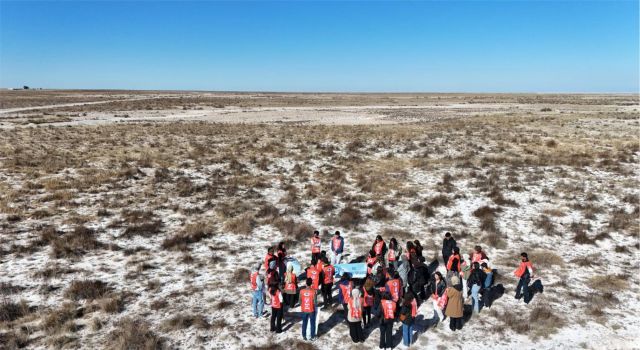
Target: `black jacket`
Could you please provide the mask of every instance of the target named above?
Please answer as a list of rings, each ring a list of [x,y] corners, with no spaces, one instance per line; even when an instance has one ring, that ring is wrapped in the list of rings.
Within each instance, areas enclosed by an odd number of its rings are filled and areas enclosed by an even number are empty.
[[[448,240],[445,238],[444,240],[443,238],[442,255],[444,256],[448,256],[452,255],[452,249],[456,247],[456,243],[455,239],[452,238]]]
[[[480,269],[473,269],[467,281],[469,288],[475,284],[476,284],[482,287],[484,283],[485,277],[485,273]]]
[[[431,293],[437,293],[438,297],[441,297],[446,289],[446,284],[442,279],[437,285],[434,283],[432,283]]]

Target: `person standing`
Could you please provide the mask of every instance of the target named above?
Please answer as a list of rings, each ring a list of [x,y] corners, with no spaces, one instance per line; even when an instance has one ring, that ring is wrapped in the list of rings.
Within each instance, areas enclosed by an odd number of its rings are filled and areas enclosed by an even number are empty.
[[[522,298],[523,295],[525,303],[527,303],[532,299],[531,293],[529,289],[529,284],[530,280],[533,276],[534,269],[532,264],[529,260],[528,255],[525,251],[521,255],[521,261],[519,267],[514,271],[514,275],[519,278],[519,281],[516,289],[516,293],[515,298],[518,299]]]
[[[381,235],[377,235],[376,239],[372,247],[372,249],[375,253],[376,256],[380,255],[384,257],[385,256],[387,252],[387,248],[386,244]]]
[[[477,245],[474,247],[474,251],[471,256],[471,262],[473,263],[477,262],[480,263],[488,261],[488,257],[484,251],[483,251],[481,246]]]
[[[459,275],[462,270],[461,269],[461,263],[462,259],[460,255],[460,250],[457,246],[452,249],[452,254],[450,255],[446,265],[447,271],[447,278],[451,279],[451,276],[455,275]]]
[[[345,316],[346,316],[348,305],[347,305],[350,298],[353,287],[353,283],[349,277],[348,273],[344,273],[341,277],[338,285],[339,289],[338,301],[342,305],[345,312]]]
[[[371,319],[372,306],[374,305],[374,290],[371,284],[367,290],[367,286],[363,286],[363,322],[365,329],[369,326]]]
[[[396,271],[398,268],[400,256],[402,256],[402,247],[400,246],[395,238],[391,238],[388,247],[388,252],[386,256],[387,260],[387,265],[389,266],[393,266]]]
[[[479,293],[484,283],[486,277],[480,266],[479,262],[473,262],[472,269],[470,275],[468,279],[468,285],[471,289],[471,294],[473,302],[473,312],[478,314],[480,310],[479,301]]]
[[[290,262],[287,266],[287,271],[284,278],[284,295],[285,303],[290,309],[294,308],[296,299],[297,289],[297,277],[293,270],[293,266]]]
[[[306,278],[311,279],[312,283],[311,287],[315,290],[318,291],[320,288],[320,282],[322,279],[321,272],[322,270],[317,269],[315,264],[313,262],[306,270]]]
[[[397,271],[395,271],[394,274],[393,278],[387,281],[385,285],[385,288],[386,292],[390,294],[393,301],[397,303],[400,299],[402,296],[403,289],[402,288],[402,282]]]
[[[451,286],[448,287],[446,291],[447,299],[447,304],[445,312],[445,315],[450,318],[450,329],[454,331],[462,329],[463,313],[463,309],[464,303],[461,290],[462,288],[459,277],[455,275],[451,277]]]
[[[353,289],[351,293],[351,297],[349,300],[348,305],[347,320],[349,325],[350,333],[351,338],[354,343],[364,342],[364,338],[362,326],[363,300],[360,296],[360,289]]]
[[[334,266],[330,264],[327,258],[325,256],[323,263],[324,263],[323,270],[322,293],[324,305],[323,308],[328,308],[332,303],[332,286],[333,288],[335,270]]]
[[[314,231],[313,236],[311,239],[311,252],[312,254],[311,259],[316,262],[320,259],[321,247],[321,241],[319,235],[319,231],[315,230],[317,231]]]
[[[264,296],[265,290],[264,277],[258,273],[261,265],[262,264],[258,264],[250,276],[251,285],[252,291],[252,309],[254,318],[258,318],[263,315],[264,303]]]
[[[311,341],[314,341],[316,338],[316,318],[317,296],[315,289],[311,288],[312,282],[311,278],[307,278],[306,283],[306,287],[300,291],[300,300],[302,316],[302,335],[304,340],[307,340],[307,324],[310,323],[311,330],[310,331]]]
[[[443,241],[442,252],[443,262],[446,264],[449,260],[449,258],[451,255],[454,247],[456,247],[456,242],[450,232],[446,232],[445,237]]]
[[[483,286],[483,289],[487,289],[491,287],[493,282],[493,270],[488,266],[486,262],[483,262],[480,266],[485,274],[485,278]]]
[[[393,348],[393,343],[392,336],[394,324],[395,320],[397,317],[398,310],[396,302],[393,301],[388,293],[383,293],[381,302],[380,323],[380,337],[379,348],[382,349]]]
[[[271,296],[271,303],[272,311],[270,323],[270,331],[272,332],[281,333],[282,331],[283,305],[283,299],[282,294],[278,285],[275,284],[269,287],[269,292]]]
[[[331,265],[341,264],[340,263],[341,259],[344,248],[344,241],[343,237],[340,236],[340,231],[335,231],[334,237],[332,238],[331,243],[331,253],[332,251],[331,260]]]
[[[432,301],[434,310],[438,318],[438,322],[442,322],[444,320],[444,316],[442,312],[445,308],[447,303],[447,297],[445,294],[446,288],[446,283],[441,273],[436,271],[434,274],[434,282],[432,285]]]
[[[403,337],[403,345],[407,347],[411,345],[412,341],[413,329],[414,323],[417,316],[417,302],[412,292],[408,292],[403,299],[399,318],[402,323]]]
[[[264,259],[264,267],[265,271],[268,269],[271,262],[271,261],[275,261],[277,259],[275,254],[274,253],[274,247],[269,247],[266,255]]]

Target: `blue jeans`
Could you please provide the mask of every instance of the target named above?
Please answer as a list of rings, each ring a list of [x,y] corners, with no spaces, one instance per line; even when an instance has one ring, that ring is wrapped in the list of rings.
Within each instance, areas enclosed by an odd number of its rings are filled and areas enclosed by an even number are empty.
[[[402,325],[403,335],[403,344],[406,346],[410,346],[410,345],[412,341],[413,328],[413,324],[409,325],[404,324]]]
[[[263,292],[259,290],[257,290],[253,292],[252,304],[253,316],[257,318],[258,317],[259,317],[263,314],[264,302],[263,296]]]
[[[484,288],[490,288],[492,283],[493,276],[493,272],[490,272],[486,274],[486,277],[484,283]]]
[[[313,312],[303,312],[302,315],[302,335],[306,340],[306,334],[307,324],[310,319],[311,333],[311,338],[315,338],[316,334],[316,313],[315,311]]]
[[[473,284],[471,290],[471,294],[473,302],[473,312],[478,314],[479,310],[479,292],[481,288],[481,286],[477,284]]]

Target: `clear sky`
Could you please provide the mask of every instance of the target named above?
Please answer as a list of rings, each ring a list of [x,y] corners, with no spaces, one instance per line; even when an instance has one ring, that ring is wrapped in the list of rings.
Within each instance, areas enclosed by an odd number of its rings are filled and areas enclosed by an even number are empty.
[[[111,1],[89,2],[68,1],[44,2],[0,0],[0,87],[27,86],[50,88],[92,88],[281,91],[552,92],[639,92],[639,1],[520,1],[326,2],[219,2]]]

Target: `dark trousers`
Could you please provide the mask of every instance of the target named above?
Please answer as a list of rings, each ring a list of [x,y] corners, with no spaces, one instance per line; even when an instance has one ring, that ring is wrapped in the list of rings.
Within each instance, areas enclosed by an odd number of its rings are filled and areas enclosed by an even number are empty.
[[[332,294],[331,290],[333,285],[332,283],[326,283],[328,284],[323,284],[321,288],[322,289],[322,293],[324,304],[325,307],[331,305],[332,303]]]
[[[283,308],[282,307],[280,308],[272,308],[272,312],[270,322],[270,330],[273,332],[281,333],[282,331]]]
[[[320,259],[321,255],[320,253],[312,253],[312,263],[313,261],[317,262]]]
[[[358,322],[348,322],[350,334],[350,336],[353,342],[356,343],[366,340],[364,338],[361,322],[357,321]]]
[[[458,318],[450,318],[450,329],[453,331],[457,330],[461,330],[462,328],[463,321],[462,317]]]
[[[370,322],[371,318],[371,306],[366,306],[368,307],[363,307],[363,322],[366,327]]]
[[[447,254],[443,253],[443,257],[444,265],[445,265],[445,267],[448,262],[450,255],[451,257],[451,252],[450,252]]]
[[[524,296],[525,300],[529,300],[530,299],[530,295],[529,287],[530,277],[527,275],[523,276],[519,280],[516,290],[516,298],[519,298],[518,299],[522,296]]]
[[[296,294],[293,294],[283,293],[284,298],[284,302],[289,308],[293,308],[295,307],[296,299]]]
[[[394,320],[386,320],[382,319],[380,323],[380,339],[379,348],[392,348],[393,346],[392,336],[393,332],[393,328]]]

